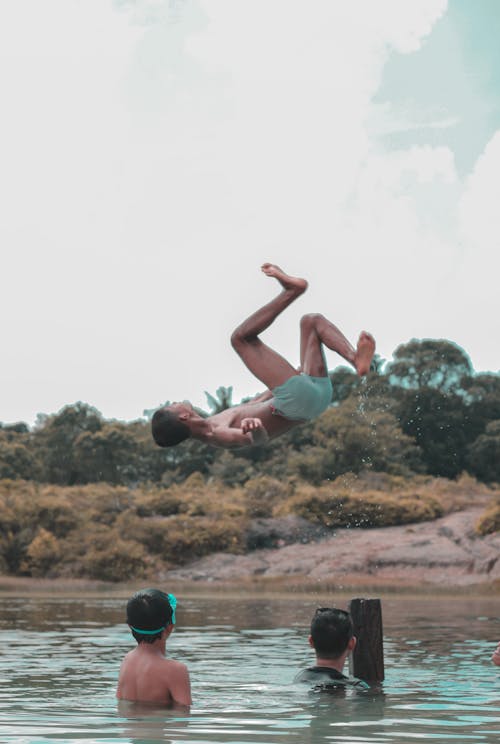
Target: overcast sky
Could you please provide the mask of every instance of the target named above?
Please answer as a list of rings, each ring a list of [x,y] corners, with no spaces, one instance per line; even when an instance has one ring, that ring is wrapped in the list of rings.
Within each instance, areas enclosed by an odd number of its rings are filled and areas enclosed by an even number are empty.
[[[79,399],[97,407],[108,418],[131,420],[164,401],[188,398],[206,408],[204,392],[233,384],[235,402],[262,389],[230,348],[229,333],[243,318],[274,295],[278,286],[258,270],[267,259],[310,281],[310,289],[266,333],[266,340],[297,364],[299,315],[313,311],[325,313],[354,341],[365,327],[376,336],[379,354],[389,359],[397,345],[413,338],[448,338],[466,349],[476,370],[499,370],[500,165],[500,2],[491,0],[133,0],[2,0],[0,7],[0,180],[1,310],[0,421],[33,421],[39,412],[51,413]],[[332,369],[342,361],[330,352],[327,360]]]

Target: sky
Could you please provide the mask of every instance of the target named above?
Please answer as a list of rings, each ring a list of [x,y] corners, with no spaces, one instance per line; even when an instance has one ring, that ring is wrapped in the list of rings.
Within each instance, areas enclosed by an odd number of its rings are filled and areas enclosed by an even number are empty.
[[[363,328],[375,334],[378,354],[389,360],[397,346],[413,338],[446,338],[467,350],[476,371],[499,371],[500,176],[500,4],[495,0],[146,0],[5,0],[0,5],[0,87],[3,102],[0,135],[0,308],[2,327],[0,370],[0,422],[34,422],[38,413],[53,413],[78,400],[94,406],[107,418],[133,420],[166,401],[187,399],[207,409],[204,392],[233,385],[235,402],[262,389],[230,347],[230,333],[244,318],[276,294],[279,286],[259,270],[266,260],[309,280],[309,290],[264,334],[264,340],[298,365],[300,316],[319,311],[335,322],[354,343]],[[343,361],[329,351],[330,369]]]

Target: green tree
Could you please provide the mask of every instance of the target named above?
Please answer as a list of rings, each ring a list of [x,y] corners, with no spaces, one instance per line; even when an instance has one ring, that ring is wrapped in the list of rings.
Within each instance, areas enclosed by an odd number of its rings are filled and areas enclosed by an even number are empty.
[[[149,421],[137,420],[126,424],[127,430],[131,435],[135,442],[136,449],[134,457],[134,479],[142,481],[160,482],[164,474],[168,472],[171,468],[175,469],[175,465],[171,465],[169,449],[159,447],[154,443],[151,433],[151,426]]]
[[[30,479],[35,478],[38,474],[38,462],[32,448],[30,448],[26,435],[10,436],[0,429],[0,478],[21,479]]]
[[[414,339],[409,342],[401,345],[395,350],[392,361],[387,366],[387,373],[392,384],[408,389],[434,388],[442,392],[458,392],[461,388],[463,379],[472,375],[473,369],[470,360],[465,351],[455,344],[447,340],[426,339],[420,340]]]
[[[486,482],[493,482],[500,483],[500,419],[499,419],[488,424],[484,433],[477,437],[477,439],[468,447],[466,459],[468,470],[479,479]]]
[[[366,469],[398,474],[407,474],[411,472],[422,470],[419,449],[411,438],[403,433],[394,415],[386,411],[367,411],[360,408],[359,401],[352,397],[337,408],[328,409],[313,425],[313,445],[306,447],[301,452],[289,456],[289,470],[294,471],[307,481],[317,484],[347,472],[359,472]]]
[[[138,456],[139,447],[133,433],[126,425],[115,422],[106,423],[97,431],[84,431],[78,435],[73,446],[73,455],[76,482],[85,483],[104,481],[114,484],[126,484],[140,480]]]
[[[428,473],[449,478],[453,478],[460,474],[465,466],[466,448],[469,442],[467,426],[469,413],[466,404],[461,396],[451,393],[445,393],[440,390],[428,387],[415,391],[404,391],[399,395],[398,416],[403,432],[413,438],[421,450],[422,458]]]
[[[332,404],[337,405],[348,398],[353,393],[358,390],[360,383],[360,379],[356,373],[351,368],[344,366],[338,366],[333,372],[329,373],[333,388],[332,397]]]
[[[488,423],[495,420],[500,419],[500,375],[491,373],[482,373],[467,378],[463,380],[462,385],[464,392],[464,398],[468,408],[468,437],[469,441],[473,441],[479,434],[483,433]]]
[[[81,402],[72,405],[68,405],[55,415],[39,417],[35,431],[34,440],[39,449],[43,463],[42,480],[53,483],[72,485],[78,481],[78,470],[75,462],[74,451],[74,443],[80,435],[85,432],[95,433],[101,429],[103,422],[101,414],[94,408]]]

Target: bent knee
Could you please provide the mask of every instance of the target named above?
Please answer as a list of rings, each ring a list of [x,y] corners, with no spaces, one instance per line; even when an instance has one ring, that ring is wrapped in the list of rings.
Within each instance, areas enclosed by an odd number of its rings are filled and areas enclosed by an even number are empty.
[[[259,338],[254,334],[250,334],[246,333],[240,326],[231,334],[230,342],[234,350],[240,353],[242,349],[257,345],[261,343]]]
[[[318,323],[324,319],[324,315],[317,313],[310,313],[302,316],[300,323],[302,328],[310,328],[312,329],[317,327]]]
[[[244,332],[241,327],[237,327],[232,333],[230,339],[232,347],[236,350],[240,348],[244,345],[249,343],[251,340]]]

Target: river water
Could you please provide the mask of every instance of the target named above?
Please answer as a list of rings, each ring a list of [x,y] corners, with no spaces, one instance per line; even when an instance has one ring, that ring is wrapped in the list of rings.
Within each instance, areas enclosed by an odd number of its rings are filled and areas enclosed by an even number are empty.
[[[120,659],[135,644],[124,622],[125,599],[119,596],[85,597],[0,595],[0,742],[190,742],[194,744],[258,742],[264,744],[303,742],[384,742],[398,744],[427,740],[435,742],[500,742],[500,671],[489,659],[500,634],[500,598],[383,598],[386,678],[381,689],[342,697],[311,693],[304,686],[291,684],[297,670],[314,662],[307,641],[309,619],[317,606],[333,605],[346,608],[348,598],[335,596],[241,596],[183,597],[179,591],[178,626],[167,647],[171,656],[185,662],[190,669],[194,703],[190,714],[115,702],[115,689]]]

